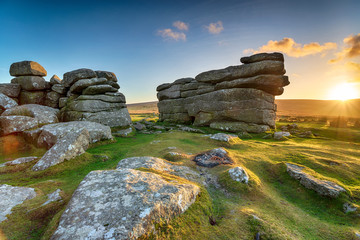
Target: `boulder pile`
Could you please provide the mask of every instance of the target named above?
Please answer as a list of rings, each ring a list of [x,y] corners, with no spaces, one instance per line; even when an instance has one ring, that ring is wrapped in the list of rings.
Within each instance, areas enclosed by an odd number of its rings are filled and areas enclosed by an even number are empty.
[[[57,75],[53,75],[48,83],[43,77],[47,76],[47,72],[39,63],[32,61],[24,61],[13,63],[10,68],[10,75],[14,77],[9,84],[0,84],[0,113],[19,104],[20,105],[32,104],[43,105],[57,109],[61,109],[59,121],[90,121],[100,123],[112,127],[130,127],[131,121],[126,105],[125,97],[122,93],[118,92],[119,86],[115,73],[104,71],[94,71],[90,69],[83,68],[65,73],[62,81]]]
[[[280,95],[285,91],[283,87],[289,84],[288,76],[284,76],[285,72],[284,65],[284,56],[280,53],[262,53],[247,57],[240,58],[243,65],[231,66],[224,69],[214,70],[201,73],[194,78],[184,78],[177,80],[172,83],[166,83],[157,87],[158,107],[160,115],[160,121],[166,121],[180,123],[192,123],[197,126],[210,126],[211,128],[236,132],[243,131],[259,133],[275,127],[276,105],[274,102],[276,95]]]
[[[101,71],[94,71],[90,69],[80,69],[65,73],[61,85],[67,93],[67,97],[60,98],[59,105],[61,108],[61,119],[64,121],[80,121],[82,120],[96,122],[112,127],[127,127],[131,125],[131,119],[126,106],[125,96],[117,90],[120,88],[115,74],[111,72]]]

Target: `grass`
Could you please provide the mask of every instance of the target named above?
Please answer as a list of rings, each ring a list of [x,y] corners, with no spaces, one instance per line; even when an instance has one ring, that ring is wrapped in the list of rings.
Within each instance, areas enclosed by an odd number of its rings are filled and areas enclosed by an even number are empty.
[[[156,222],[156,234],[148,234],[142,239],[254,239],[256,234],[260,234],[262,239],[355,239],[354,231],[360,230],[359,218],[354,214],[344,214],[341,207],[344,202],[360,203],[360,129],[345,129],[331,128],[322,123],[298,123],[301,130],[310,130],[319,135],[311,139],[293,138],[286,141],[277,141],[270,139],[263,139],[261,134],[253,134],[251,139],[244,139],[233,144],[222,143],[202,136],[202,134],[175,131],[158,134],[140,134],[127,138],[116,138],[114,142],[95,145],[84,154],[72,160],[52,167],[44,171],[34,173],[30,169],[34,163],[0,168],[0,183],[13,185],[33,187],[38,194],[36,198],[24,202],[21,206],[15,207],[8,219],[0,224],[1,232],[9,239],[49,239],[56,228],[60,217],[77,186],[91,170],[114,169],[122,158],[137,156],[151,156],[163,158],[170,151],[167,147],[177,147],[176,151],[185,155],[176,162],[196,169],[191,157],[201,152],[218,147],[225,147],[236,163],[232,166],[220,166],[207,170],[211,174],[218,177],[221,188],[201,186],[201,192],[196,201],[185,213],[168,222]],[[335,181],[349,191],[336,200],[319,196],[314,191],[306,189],[287,174],[285,163],[288,162],[303,165],[310,174],[323,179]],[[0,163],[19,157],[33,155],[40,156],[46,151],[26,144],[19,135],[0,139],[1,148]],[[226,172],[234,166],[242,166],[250,176],[250,182],[248,186],[232,180]],[[47,199],[46,195],[59,188],[62,190],[63,201],[40,207]],[[217,131],[201,127],[207,133],[212,133]],[[105,162],[104,154],[109,158]],[[160,173],[165,178],[170,176]]]

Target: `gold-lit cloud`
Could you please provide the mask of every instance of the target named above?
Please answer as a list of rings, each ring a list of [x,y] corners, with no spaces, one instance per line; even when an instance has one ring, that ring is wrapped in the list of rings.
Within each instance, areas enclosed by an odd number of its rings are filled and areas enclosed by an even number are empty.
[[[158,30],[158,35],[159,35],[166,40],[171,40],[180,41],[178,40],[186,41],[186,34],[182,32],[178,32],[174,31],[171,29],[165,29],[161,30]]]
[[[347,46],[342,49],[342,51],[341,51],[336,54],[336,58],[335,58],[329,61],[332,63],[334,63],[346,58],[352,58],[359,57],[360,55],[360,33],[356,35],[350,35],[343,40],[343,41]]]
[[[187,31],[189,28],[189,24],[187,24],[181,21],[177,21],[173,23],[173,26],[180,30],[185,31]]]
[[[322,45],[317,42],[313,42],[303,45],[299,43],[296,43],[294,39],[290,38],[283,38],[282,40],[276,41],[270,40],[267,44],[262,46],[256,50],[252,49],[247,49],[243,52],[246,54],[252,53],[267,52],[275,52],[273,51],[282,52],[291,57],[295,57],[297,58],[315,54],[324,53],[329,50],[336,49],[338,44],[331,42],[327,42]]]
[[[207,26],[204,27],[209,30],[207,31],[211,34],[218,34],[224,30],[222,21],[219,21],[215,23],[211,23]]]

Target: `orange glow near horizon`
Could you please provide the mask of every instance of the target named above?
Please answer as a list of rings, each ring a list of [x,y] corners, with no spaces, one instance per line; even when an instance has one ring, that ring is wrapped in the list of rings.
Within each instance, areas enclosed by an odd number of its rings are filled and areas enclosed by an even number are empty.
[[[349,83],[341,83],[333,88],[330,92],[329,95],[329,99],[334,100],[339,100],[346,101],[346,100],[359,98],[359,94],[353,84]]]

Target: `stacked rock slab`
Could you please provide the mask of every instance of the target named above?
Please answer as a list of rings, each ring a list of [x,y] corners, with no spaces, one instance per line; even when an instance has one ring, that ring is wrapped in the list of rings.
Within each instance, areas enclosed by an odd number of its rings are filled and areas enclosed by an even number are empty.
[[[127,127],[131,125],[131,119],[127,109],[125,97],[122,93],[118,92],[119,87],[115,73],[104,71],[95,71],[84,68],[65,73],[60,85],[67,96],[59,99],[59,106],[61,108],[61,119],[64,121],[88,121],[97,122],[112,127]],[[56,83],[53,88],[58,87]]]
[[[47,75],[47,71],[39,64],[33,61],[24,61],[13,63],[10,67],[10,75],[16,77],[11,80],[12,85],[3,85],[3,88],[6,88],[9,94],[12,88],[11,97],[18,97],[19,104],[39,104],[43,105],[44,103],[47,91],[50,89],[50,85],[43,77]],[[20,86],[20,90],[18,94],[16,94]]]
[[[176,82],[163,84],[157,87],[158,107],[160,115],[160,121],[166,121],[180,123],[192,123],[198,126],[209,126],[212,128],[236,132],[241,131],[254,132],[258,133],[263,132],[275,127],[276,105],[274,102],[276,95],[281,95],[284,91],[283,87],[289,84],[288,76],[284,76],[285,72],[284,65],[284,56],[280,53],[262,53],[247,57],[241,58],[242,65],[232,66],[222,69],[209,71],[201,73],[194,78],[185,78],[174,81]]]

